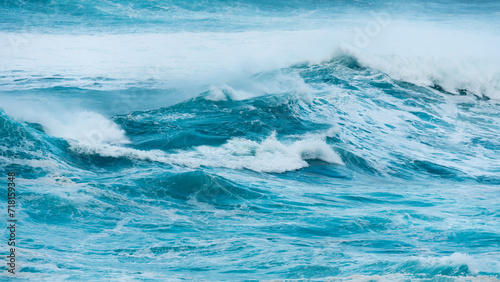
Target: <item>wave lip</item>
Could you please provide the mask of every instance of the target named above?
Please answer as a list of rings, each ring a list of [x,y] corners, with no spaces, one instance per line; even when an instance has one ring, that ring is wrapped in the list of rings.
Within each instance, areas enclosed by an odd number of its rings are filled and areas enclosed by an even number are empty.
[[[362,65],[379,70],[387,74],[394,79],[412,83],[417,85],[426,86],[443,91],[458,95],[463,95],[469,92],[479,97],[487,97],[493,99],[500,99],[500,70],[497,65],[487,60],[475,58],[454,58],[411,56],[373,56],[359,55],[357,58]]]
[[[191,151],[179,152],[170,156],[175,163],[182,164],[192,167],[204,166],[215,167],[223,167],[235,169],[247,169],[259,172],[268,172],[281,173],[300,169],[309,166],[306,160],[318,159],[328,163],[344,165],[343,161],[336,152],[322,140],[314,139],[297,141],[287,145],[277,140],[275,132],[273,134],[261,142],[257,142],[242,138],[235,138],[230,140],[226,143],[219,147],[200,146]]]
[[[288,144],[278,141],[274,132],[273,134],[261,142],[257,142],[242,138],[234,138],[219,147],[205,146],[199,146],[189,150],[178,150],[172,153],[156,150],[147,151],[107,144],[101,144],[94,147],[87,143],[72,142],[71,147],[74,151],[84,154],[97,154],[104,157],[125,158],[148,161],[154,161],[193,168],[204,167],[216,167],[236,169],[246,169],[261,172],[281,173],[301,169],[309,166],[306,160],[320,160],[327,163],[345,165],[340,157],[325,141],[318,139],[306,139],[293,142]]]

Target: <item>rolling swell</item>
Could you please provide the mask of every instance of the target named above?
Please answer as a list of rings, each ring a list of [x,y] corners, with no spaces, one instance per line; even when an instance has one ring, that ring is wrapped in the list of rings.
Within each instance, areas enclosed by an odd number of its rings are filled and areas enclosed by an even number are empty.
[[[324,145],[332,148],[339,157],[335,162],[346,165],[348,169],[366,174],[389,175],[393,177],[407,179],[435,177],[460,181],[466,179],[484,181],[493,177],[495,170],[495,163],[482,163],[482,169],[468,165],[474,158],[470,149],[497,151],[491,131],[497,119],[494,115],[486,114],[478,117],[481,111],[494,111],[497,102],[480,101],[475,103],[475,96],[456,96],[433,89],[395,80],[376,70],[364,67],[353,57],[342,56],[320,64],[297,65],[285,70],[259,74],[254,79],[257,83],[265,84],[278,73],[299,81],[283,93],[275,93],[269,86],[266,91],[251,93],[252,89],[240,89],[227,86],[212,89],[196,97],[166,108],[115,116],[112,120],[123,131],[133,144],[123,146],[131,155],[144,154],[140,159],[177,165],[245,168],[234,164],[225,165],[222,159],[196,164],[196,159],[208,157],[205,153],[191,154],[198,149],[207,149],[216,152],[218,148],[227,148],[236,144],[251,151],[240,155],[256,156],[255,150],[261,148],[266,140],[274,139],[283,149],[269,149],[282,154],[286,150],[292,150],[304,141],[305,149],[296,149],[302,160],[315,159],[330,161],[325,156]],[[27,138],[37,140],[30,145],[53,153],[61,159],[81,168],[90,165],[113,167],[128,167],[132,165],[131,160],[116,157],[128,155],[119,153],[95,155],[90,159],[88,155],[79,153],[97,151],[93,149],[74,151],[82,142],[72,139],[55,139],[45,133],[43,125],[32,123],[16,123],[3,114],[3,121],[6,132],[12,132],[6,142],[20,143]],[[413,154],[412,148],[428,148],[431,153],[442,157],[434,159]],[[192,158],[187,164],[178,160],[183,155]],[[239,152],[219,151],[230,154],[237,161]],[[118,150],[115,145],[97,144],[97,149],[106,146]],[[465,133],[457,140],[457,129]],[[455,108],[453,115],[448,114],[450,106]],[[294,167],[301,168],[309,165],[299,165]],[[258,167],[252,166],[253,170],[260,171]]]
[[[477,144],[476,131],[484,129],[483,136],[488,136],[496,117],[487,115],[470,123],[469,116],[483,109],[495,109],[496,102],[484,102],[472,108],[463,108],[463,104],[476,103],[474,95],[463,97],[443,93],[433,89],[395,80],[376,70],[363,67],[352,57],[342,57],[317,65],[296,65],[285,72],[292,76],[298,73],[301,87],[285,93],[263,92],[245,96],[242,91],[227,86],[210,90],[197,97],[167,108],[144,112],[135,112],[115,117],[114,121],[124,129],[136,148],[143,150],[158,149],[167,152],[174,150],[203,146],[218,147],[236,139],[244,139],[250,142],[259,142],[273,134],[288,141],[310,139],[323,140],[335,148],[348,168],[367,173],[373,173],[411,179],[417,176],[462,180],[480,179],[487,176],[474,174],[474,168],[455,159],[475,159],[470,153],[471,145]],[[412,148],[427,148],[436,155],[447,156],[451,159],[440,157],[433,160],[413,154]],[[496,142],[494,138],[484,138],[478,150],[493,148],[489,142]],[[267,83],[263,77],[276,75],[272,73],[259,74],[256,79]],[[468,132],[455,141],[457,129]],[[457,108],[452,116],[448,114],[449,107]],[[489,163],[492,170],[490,176],[494,173],[495,164]],[[378,157],[374,158],[373,152],[379,152]],[[366,157],[362,152],[371,152]],[[464,154],[460,158],[455,154]]]

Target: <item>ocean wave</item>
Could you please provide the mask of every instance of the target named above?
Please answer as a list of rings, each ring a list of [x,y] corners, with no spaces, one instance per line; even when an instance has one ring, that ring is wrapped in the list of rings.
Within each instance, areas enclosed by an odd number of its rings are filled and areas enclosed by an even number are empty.
[[[169,156],[175,163],[182,164],[192,167],[202,166],[217,167],[225,167],[235,169],[248,169],[259,172],[270,172],[281,173],[300,169],[309,166],[306,160],[321,160],[333,164],[343,164],[342,160],[334,150],[322,140],[302,140],[286,145],[276,139],[276,135],[274,134],[261,142],[257,142],[244,139],[233,139],[219,147],[212,147],[204,146],[196,147],[193,151],[181,152]]]
[[[447,58],[441,58],[393,56],[366,56],[360,55],[358,59],[361,64],[382,71],[395,79],[437,89],[442,89],[450,93],[457,95],[463,95],[472,94],[480,98],[484,97],[494,99],[500,99],[500,70],[497,63],[486,60],[473,59]]]
[[[243,281],[498,281],[500,273],[499,231],[500,139],[500,71],[499,0],[439,0],[381,1],[315,0],[208,0],[204,1],[158,0],[8,0],[0,2],[0,174],[11,183],[0,188],[4,196],[16,184],[16,232],[21,240],[16,242],[16,275],[19,279],[98,281],[104,280]]]
[[[81,154],[97,154],[104,157],[125,158],[140,160],[154,161],[193,168],[204,167],[222,167],[234,169],[247,169],[259,172],[269,172],[280,173],[297,170],[309,166],[306,160],[321,160],[328,163],[343,165],[343,161],[333,149],[322,140],[300,140],[287,145],[277,140],[275,133],[261,142],[257,142],[240,138],[232,139],[219,147],[201,146],[192,149],[168,153],[158,150],[146,151],[112,145],[89,146],[81,143],[71,143],[71,148]]]
[[[77,109],[34,105],[19,111],[10,111],[16,104],[6,108],[8,113],[21,120],[40,125],[44,133],[70,141],[73,147],[80,146],[79,152],[96,153],[107,157],[154,161],[191,167],[221,167],[270,172],[281,172],[297,170],[309,166],[307,159],[309,153],[317,154],[311,158],[333,163],[344,163],[347,167],[360,172],[406,179],[436,177],[446,179],[475,179],[480,182],[497,181],[495,175],[498,167],[493,158],[497,142],[491,131],[497,119],[495,113],[496,101],[477,103],[474,95],[457,96],[428,87],[393,79],[390,75],[363,65],[357,57],[344,55],[318,64],[305,63],[278,70],[259,73],[243,83],[239,82],[210,87],[196,97],[171,106],[154,110],[133,112],[108,118],[99,113]],[[275,150],[265,157],[266,145],[275,144]],[[283,139],[279,140],[265,139],[274,132]],[[282,167],[272,164],[269,159],[281,159]],[[299,140],[315,140],[301,148]],[[247,153],[238,156],[236,147]],[[337,152],[327,150],[333,146]],[[216,156],[225,155],[225,159]]]

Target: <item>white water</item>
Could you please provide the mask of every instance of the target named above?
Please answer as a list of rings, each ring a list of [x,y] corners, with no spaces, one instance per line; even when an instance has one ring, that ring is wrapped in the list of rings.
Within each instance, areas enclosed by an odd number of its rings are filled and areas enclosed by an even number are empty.
[[[264,71],[287,67],[296,63],[329,60],[333,55],[347,52],[357,57],[362,64],[382,71],[394,78],[422,85],[439,84],[449,91],[454,92],[458,89],[467,89],[478,95],[482,94],[495,99],[500,98],[500,55],[496,49],[500,44],[500,36],[497,30],[483,25],[465,27],[433,23],[400,21],[392,14],[384,17],[370,16],[352,23],[339,22],[337,26],[331,26],[316,30],[224,32],[127,34],[90,34],[86,35],[56,34],[26,34],[2,32],[0,38],[0,89],[24,89],[57,86],[70,86],[94,89],[125,89],[141,83],[150,83],[154,88],[179,87],[197,85],[220,85]]]

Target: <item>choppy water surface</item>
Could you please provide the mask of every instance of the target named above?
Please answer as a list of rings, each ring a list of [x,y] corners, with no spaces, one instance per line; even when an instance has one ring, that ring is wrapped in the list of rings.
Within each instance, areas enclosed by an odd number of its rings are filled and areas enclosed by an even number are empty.
[[[190,280],[225,281],[289,279],[368,281],[496,281],[500,276],[500,59],[498,51],[499,2],[414,1],[404,4],[387,1],[283,1],[224,2],[146,1],[142,2],[95,1],[7,1],[0,5],[0,171],[17,173],[18,200],[19,278],[54,281],[143,280]],[[7,201],[5,184],[2,199]]]

